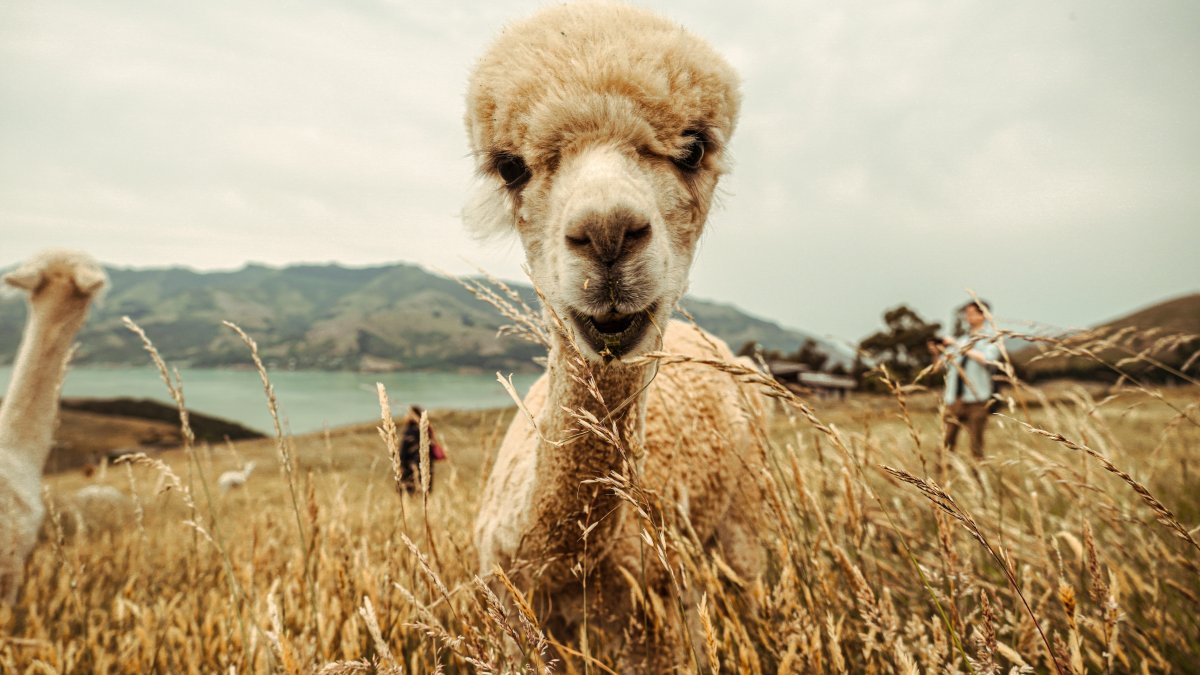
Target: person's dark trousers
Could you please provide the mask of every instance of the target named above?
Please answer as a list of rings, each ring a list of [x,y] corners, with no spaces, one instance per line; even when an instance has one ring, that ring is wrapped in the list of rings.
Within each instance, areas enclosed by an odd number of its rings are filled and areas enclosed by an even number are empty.
[[[990,411],[990,406],[988,402],[969,403],[957,401],[946,408],[944,420],[945,432],[944,444],[951,452],[955,449],[959,429],[965,426],[969,435],[972,452],[976,458],[983,458],[984,433]]]

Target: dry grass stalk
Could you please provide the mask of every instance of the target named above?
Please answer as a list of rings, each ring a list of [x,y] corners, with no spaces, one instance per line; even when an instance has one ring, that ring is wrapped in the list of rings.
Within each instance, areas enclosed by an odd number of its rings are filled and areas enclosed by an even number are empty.
[[[709,615],[707,604],[707,594],[703,594],[699,606],[699,616],[704,634],[705,644],[705,652],[709,669],[714,675],[720,672],[720,662],[718,656],[716,633]]]
[[[883,470],[904,482],[915,486],[933,503],[944,512],[959,522],[984,548],[1001,569],[1013,590],[1021,600],[1029,617],[1037,629],[1055,665],[1056,670],[1061,674],[1062,669],[1054,655],[1054,651],[1027,599],[1020,589],[1011,560],[1008,556],[996,550],[980,529],[974,518],[957,504],[953,498],[935,483],[920,479],[902,470],[886,466],[880,466]]]
[[[1200,555],[1200,545],[1170,510],[1164,505],[1143,485],[1113,464],[1105,457],[1089,447],[1072,441],[1061,434],[1047,431],[1024,422],[1020,422],[1027,431],[1047,438],[1068,448],[1095,458],[1108,471],[1116,475],[1134,490],[1144,503],[1150,507],[1159,522],[1171,529],[1176,536],[1187,543]],[[1200,576],[1200,566],[1191,558],[1184,558],[1185,562],[1190,570]]]
[[[539,313],[528,305],[520,295],[508,285],[483,270],[479,270],[480,274],[487,283],[482,280],[455,277],[456,281],[479,299],[493,306],[506,318],[514,323],[501,327],[499,335],[513,335],[530,342],[549,348],[550,344],[550,336]],[[489,282],[495,289],[488,287]]]

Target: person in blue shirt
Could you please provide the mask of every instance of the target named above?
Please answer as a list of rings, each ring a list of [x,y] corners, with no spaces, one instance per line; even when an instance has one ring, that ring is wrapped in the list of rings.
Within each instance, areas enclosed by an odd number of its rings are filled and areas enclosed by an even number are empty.
[[[960,429],[965,426],[969,435],[973,456],[983,458],[984,435],[992,399],[995,393],[992,376],[994,367],[1001,355],[994,333],[988,326],[984,309],[991,309],[984,301],[978,300],[966,304],[962,309],[968,328],[968,332],[958,339],[943,337],[940,342],[932,341],[928,345],[938,366],[946,369],[944,401],[944,444],[950,451],[954,450]]]

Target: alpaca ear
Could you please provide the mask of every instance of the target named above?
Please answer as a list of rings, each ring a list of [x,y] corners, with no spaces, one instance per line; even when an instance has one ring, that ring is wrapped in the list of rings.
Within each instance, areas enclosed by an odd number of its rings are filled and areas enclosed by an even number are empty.
[[[514,231],[513,204],[506,190],[498,189],[493,180],[477,179],[462,213],[463,221],[470,233],[478,239],[489,239],[503,236]]]
[[[95,293],[105,286],[108,280],[106,274],[100,268],[89,265],[77,266],[73,274],[73,279],[75,284],[79,291],[85,294],[91,294]]]
[[[41,285],[43,277],[40,267],[29,265],[23,265],[17,269],[3,276],[3,282],[13,287],[31,292],[37,289]]]

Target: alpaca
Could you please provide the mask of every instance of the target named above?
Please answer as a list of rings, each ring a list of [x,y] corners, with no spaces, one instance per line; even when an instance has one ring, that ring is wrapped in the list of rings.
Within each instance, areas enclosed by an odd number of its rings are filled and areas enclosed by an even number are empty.
[[[218,479],[218,485],[222,492],[228,492],[233,489],[240,488],[244,486],[255,467],[255,461],[250,461],[246,463],[241,471],[230,470],[222,473]]]
[[[90,303],[108,282],[105,273],[91,258],[81,253],[64,251],[50,251],[38,255],[3,277],[6,284],[29,293],[29,314],[7,393],[0,408],[0,602],[12,602],[23,577],[25,562],[36,541],[45,512],[41,494],[42,471],[50,450],[58,409],[58,396],[75,336],[83,324]]]
[[[547,371],[532,387],[523,403],[537,424],[518,414],[507,431],[483,494],[474,530],[481,574],[489,576],[497,565],[543,595],[551,624],[568,634],[583,618],[581,571],[588,576],[587,620],[617,628],[628,618],[630,592],[623,579],[648,567],[639,535],[644,525],[627,502],[594,479],[628,472],[625,456],[669,518],[681,513],[705,545],[716,549],[745,580],[762,572],[765,557],[756,532],[758,473],[765,464],[764,449],[750,427],[760,404],[728,374],[693,362],[658,367],[640,356],[657,349],[702,359],[734,360],[727,345],[691,325],[669,319],[686,286],[688,273],[719,176],[727,170],[727,147],[740,104],[736,73],[708,45],[668,20],[630,6],[583,3],[549,8],[505,30],[478,63],[470,79],[465,122],[479,172],[479,188],[463,211],[467,225],[482,235],[515,230],[522,243],[532,279],[544,296],[543,313],[552,333]],[[581,411],[617,428],[617,446],[595,434],[580,434],[574,411]],[[594,378],[601,402],[589,389],[579,367],[581,356]]]

